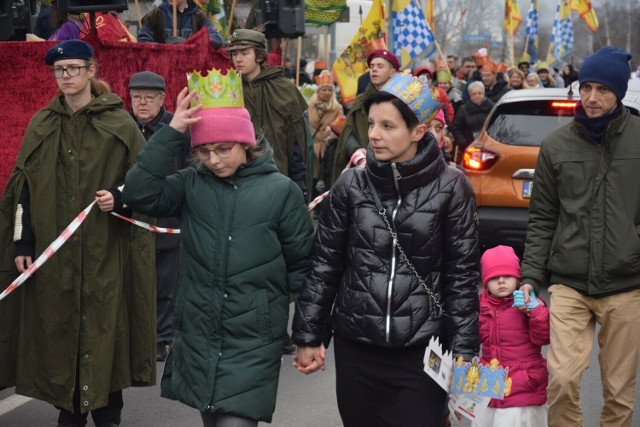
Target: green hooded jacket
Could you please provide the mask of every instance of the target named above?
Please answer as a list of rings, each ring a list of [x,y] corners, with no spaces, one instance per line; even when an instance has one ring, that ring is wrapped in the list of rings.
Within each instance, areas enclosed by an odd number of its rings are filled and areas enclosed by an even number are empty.
[[[273,67],[263,66],[259,75],[250,82],[243,79],[243,94],[246,108],[249,112],[256,132],[267,140],[273,150],[273,157],[279,171],[286,176],[292,177],[289,168],[293,153],[294,142],[299,144],[300,152],[308,169],[310,165],[307,147],[307,132],[304,114],[307,108],[304,98],[292,82],[285,78],[281,67]]]
[[[357,96],[347,117],[344,128],[337,143],[332,175],[332,184],[336,181],[348,163],[354,152],[359,148],[366,148],[369,142],[368,135],[368,116],[364,108],[365,101],[371,94],[376,92],[375,86],[369,84],[364,92]]]
[[[75,233],[29,280],[0,303],[0,388],[16,386],[16,393],[43,400],[72,412],[77,371],[79,375],[81,411],[85,412],[107,406],[109,393],[134,385],[154,385],[156,376],[155,345],[155,278],[153,240],[151,233],[101,211],[95,206]],[[0,258],[0,281],[8,285],[18,276],[13,239],[15,211],[23,186],[28,185],[36,256],[40,255],[83,209],[94,201],[96,191],[120,185],[145,140],[116,94],[104,94],[93,98],[88,105],[73,113],[63,103],[63,97],[55,97],[50,105],[34,115],[27,129],[22,147],[0,204],[0,237],[3,247]]]
[[[161,386],[163,397],[178,400],[201,411],[221,412],[255,420],[270,422],[275,409],[277,386],[289,311],[289,294],[297,292],[303,282],[313,237],[313,228],[299,186],[278,172],[268,145],[263,139],[261,146],[263,155],[239,167],[233,177],[220,179],[204,166],[185,169],[170,175],[169,162],[187,140],[185,135],[166,125],[153,136],[140,154],[136,164],[126,176],[123,201],[137,210],[155,216],[179,216],[181,225],[180,264],[180,283],[176,304],[176,333],[166,363]]]

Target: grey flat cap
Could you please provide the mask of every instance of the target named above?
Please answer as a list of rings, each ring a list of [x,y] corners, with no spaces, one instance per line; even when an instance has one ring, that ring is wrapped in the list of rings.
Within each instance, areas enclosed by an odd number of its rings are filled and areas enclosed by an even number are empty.
[[[129,85],[129,89],[155,89],[165,91],[165,79],[161,76],[155,73],[148,71],[144,71],[135,74],[130,78]]]

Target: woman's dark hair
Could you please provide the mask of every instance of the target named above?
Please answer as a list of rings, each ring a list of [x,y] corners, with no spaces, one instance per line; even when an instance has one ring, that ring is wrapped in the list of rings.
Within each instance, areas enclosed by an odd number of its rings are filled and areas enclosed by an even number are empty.
[[[415,114],[404,102],[394,95],[384,91],[377,91],[370,95],[365,101],[364,105],[365,111],[368,115],[371,105],[389,102],[398,109],[409,130],[413,129],[420,124],[420,122]]]

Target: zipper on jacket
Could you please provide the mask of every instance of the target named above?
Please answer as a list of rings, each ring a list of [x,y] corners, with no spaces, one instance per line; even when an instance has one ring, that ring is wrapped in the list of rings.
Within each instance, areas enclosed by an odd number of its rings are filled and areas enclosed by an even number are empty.
[[[385,339],[388,344],[390,340],[391,304],[393,291],[393,286],[395,278],[396,260],[396,250],[397,242],[395,238],[392,242],[392,252],[390,272],[387,291],[387,309],[385,327]],[[396,166],[396,162],[391,164],[393,173],[394,185],[398,195],[395,205],[392,212],[391,221],[391,225],[395,228],[394,224],[397,212],[402,200],[399,189],[399,184],[398,182],[401,176]]]

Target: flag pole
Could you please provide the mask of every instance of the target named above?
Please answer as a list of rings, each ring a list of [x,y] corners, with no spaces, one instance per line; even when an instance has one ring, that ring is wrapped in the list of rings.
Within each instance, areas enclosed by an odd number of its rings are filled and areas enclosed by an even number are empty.
[[[330,69],[329,64],[329,59],[328,38],[328,25],[327,27],[326,25],[322,27],[323,32],[324,52],[324,57],[327,68],[328,69]]]
[[[173,27],[173,37],[177,37],[177,1],[175,1],[174,0],[172,9]]]
[[[231,33],[231,29],[233,25],[233,21],[235,9],[237,1],[235,0],[233,0],[231,5],[229,17],[227,25],[227,34],[230,35]]]
[[[509,7],[509,27],[507,31],[509,38],[510,63],[510,65],[514,65],[514,33],[512,32],[513,24],[513,12],[511,7]]]
[[[438,53],[443,60],[444,63],[447,70],[447,71],[451,72],[451,71],[448,66],[445,55],[444,54],[440,47],[440,46],[436,39],[434,39],[434,43],[436,47]]]
[[[514,66],[515,60],[515,44],[514,35],[515,31],[513,32],[510,31],[510,65]],[[511,8],[510,11],[510,29],[513,28],[513,12]]]
[[[299,86],[300,68],[301,53],[302,45],[302,38],[300,35],[297,39],[297,44],[296,65],[296,79],[295,77],[296,86]]]
[[[137,13],[138,23],[140,30],[142,27],[142,20],[141,11],[139,3],[139,0],[135,0],[135,4]]]

